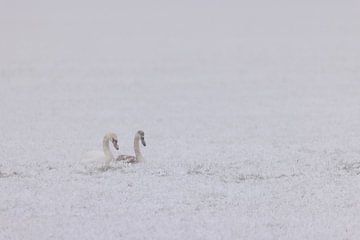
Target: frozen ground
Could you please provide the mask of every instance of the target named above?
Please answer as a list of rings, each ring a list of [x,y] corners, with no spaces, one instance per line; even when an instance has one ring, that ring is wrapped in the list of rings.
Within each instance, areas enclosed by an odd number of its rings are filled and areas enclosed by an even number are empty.
[[[290,2],[246,1],[200,1],[170,1],[133,1],[127,4],[117,1],[59,1],[55,4],[48,1],[3,1],[0,11],[0,239],[216,239],[360,239],[360,8],[355,1],[294,1]],[[137,129],[145,130],[148,147],[142,149],[147,163],[130,167],[115,165],[105,173],[94,168],[82,173],[77,167],[82,155],[89,150],[101,150],[102,136],[111,130],[119,135],[121,153],[132,153],[132,138]]]

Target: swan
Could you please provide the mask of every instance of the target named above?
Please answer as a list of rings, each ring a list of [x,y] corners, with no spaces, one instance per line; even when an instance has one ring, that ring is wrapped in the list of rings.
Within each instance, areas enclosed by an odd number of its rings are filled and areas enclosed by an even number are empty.
[[[134,148],[135,156],[127,155],[119,155],[116,159],[116,161],[124,161],[128,163],[134,163],[143,162],[144,160],[144,158],[141,153],[140,148],[140,143],[139,145],[140,139],[143,146],[146,146],[146,143],[144,137],[144,131],[140,130],[135,134],[134,141]]]
[[[113,146],[116,150],[119,150],[118,139],[116,134],[114,133],[109,133],[105,135],[103,139],[103,149],[105,156],[105,167],[109,167],[111,160],[115,159],[114,158],[114,157],[111,151],[110,152],[110,147],[109,145],[110,141],[112,142]]]
[[[105,161],[104,169],[105,169],[109,168],[110,164],[111,161],[115,159],[110,149],[110,142],[112,143],[113,147],[117,150],[119,150],[118,139],[116,134],[111,132],[106,134],[103,138],[103,152],[99,151],[93,151],[86,153],[85,157],[82,160],[82,164],[87,166],[89,165],[98,163],[100,161]]]

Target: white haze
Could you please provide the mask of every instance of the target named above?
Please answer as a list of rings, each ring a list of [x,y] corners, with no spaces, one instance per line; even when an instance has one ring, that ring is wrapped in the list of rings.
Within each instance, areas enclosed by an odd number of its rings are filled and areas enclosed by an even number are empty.
[[[217,0],[169,1],[11,1],[3,0],[0,10],[0,240],[85,239],[360,239],[360,9],[358,1],[223,1]],[[100,171],[95,165],[81,170],[78,163],[87,151],[102,151],[102,136],[111,131],[118,133],[120,149],[116,154],[133,154],[132,144],[135,131],[145,130],[146,147],[142,148],[147,163],[130,166],[115,164],[107,171]]]

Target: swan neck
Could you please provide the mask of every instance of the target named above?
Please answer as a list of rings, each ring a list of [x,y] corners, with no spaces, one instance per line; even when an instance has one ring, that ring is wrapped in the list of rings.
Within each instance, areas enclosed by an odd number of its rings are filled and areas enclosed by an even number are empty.
[[[142,160],[143,158],[143,157],[140,150],[140,136],[137,134],[136,133],[134,140],[134,147],[135,155],[137,160]]]
[[[105,156],[108,160],[110,160],[114,158],[112,152],[110,151],[109,142],[109,138],[105,136],[103,140],[103,149]]]

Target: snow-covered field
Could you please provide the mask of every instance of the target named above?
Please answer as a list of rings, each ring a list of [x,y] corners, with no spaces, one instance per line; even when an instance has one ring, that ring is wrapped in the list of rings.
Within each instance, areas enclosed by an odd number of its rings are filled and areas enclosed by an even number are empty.
[[[1,1],[0,21],[0,240],[41,239],[311,239],[360,239],[360,9],[358,1],[214,1],[101,1],[19,1]],[[140,129],[144,130],[147,146],[142,149],[147,163],[128,166],[113,163],[109,171],[100,171],[97,167],[79,170],[79,162],[87,151],[102,150],[102,136],[111,130],[119,135],[120,153],[133,153],[132,145],[134,133]]]

